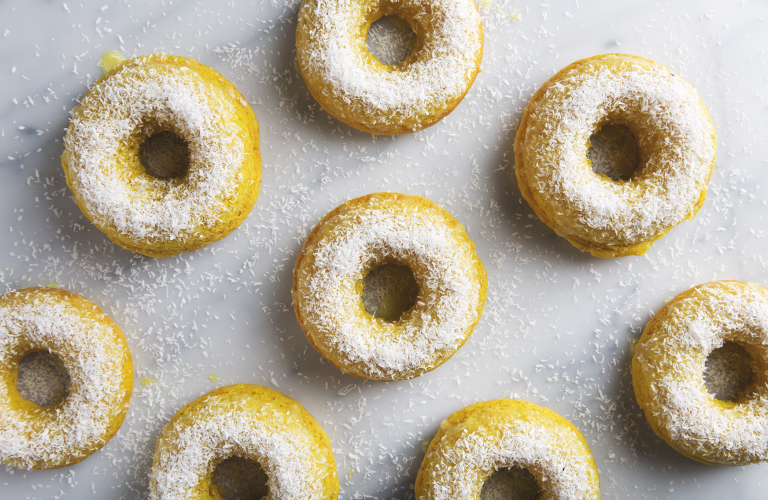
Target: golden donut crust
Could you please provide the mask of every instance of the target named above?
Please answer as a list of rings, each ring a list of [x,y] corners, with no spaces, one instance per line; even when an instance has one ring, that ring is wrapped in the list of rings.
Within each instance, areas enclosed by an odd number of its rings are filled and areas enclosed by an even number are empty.
[[[564,68],[542,85],[526,108],[515,139],[515,173],[522,195],[543,222],[578,248],[604,258],[644,254],[658,240],[683,220],[692,219],[704,202],[708,182],[715,164],[716,142],[714,128],[705,106],[693,88],[672,71],[648,59],[627,54],[606,54],[579,60]],[[585,154],[589,137],[606,123],[626,125],[638,141],[640,156],[638,168],[629,181],[616,181],[593,172]],[[626,80],[633,87],[623,94],[619,88],[615,101],[623,101],[623,107],[599,101],[599,109],[557,109],[559,104],[585,108],[584,101],[576,102],[574,82],[583,82],[601,73],[610,76],[600,85],[601,91]],[[667,93],[673,96],[666,109],[654,115],[653,107],[625,97],[632,93],[641,95],[643,100],[668,99]],[[563,137],[574,144],[572,149],[552,139],[562,130],[570,130]],[[644,80],[637,78],[638,73],[650,75]]]
[[[118,326],[91,301],[75,293],[53,288],[35,287],[11,292],[0,297],[0,462],[19,468],[32,470],[60,468],[78,463],[103,447],[122,426],[133,389],[133,364],[126,340]],[[19,363],[28,353],[49,350],[61,359],[71,378],[70,394],[54,406],[43,407],[23,398],[17,388]]]
[[[344,3],[337,0],[304,0],[300,10],[296,37],[298,66],[311,94],[326,111],[338,120],[362,131],[380,135],[411,133],[433,125],[451,112],[463,100],[480,70],[483,47],[482,25],[474,0],[417,0],[406,2],[395,2],[387,0],[365,0]],[[381,62],[369,52],[366,44],[367,34],[371,24],[383,16],[392,14],[402,17],[412,26],[417,37],[414,51],[400,65],[388,65]]]
[[[385,381],[413,378],[438,367],[450,358],[468,339],[481,317],[487,293],[487,273],[475,250],[475,246],[460,223],[437,204],[423,197],[393,193],[375,193],[348,201],[327,214],[314,228],[307,238],[294,268],[292,296],[297,319],[311,345],[330,362],[346,373],[362,378]],[[420,289],[416,305],[394,322],[387,322],[366,312],[362,300],[363,282],[367,273],[379,265],[392,262],[404,264],[411,268]],[[456,329],[429,333],[423,327],[436,317],[434,306],[443,293],[450,295],[444,281],[437,287],[427,284],[427,276],[435,276],[435,281],[440,281],[439,272],[429,271],[429,267],[455,268],[460,281],[453,288],[463,288],[466,296],[457,303],[456,310],[465,312],[460,318],[447,317],[446,323],[453,323]],[[419,229],[431,234],[438,234],[446,248],[454,249],[450,263],[440,260],[441,255],[420,256],[413,252],[397,247],[404,241],[367,241],[368,235],[379,230],[377,224],[380,220],[393,221],[386,229],[391,234],[415,239],[411,232]],[[349,275],[334,283],[335,290],[316,290],[314,284],[319,276],[324,276],[339,243],[343,244],[358,237],[360,245],[350,249],[359,259]],[[424,259],[434,257],[435,262],[427,266]],[[430,349],[429,353],[418,352],[417,346]],[[330,312],[334,319],[329,323],[324,314]]]
[[[127,250],[154,257],[164,257],[195,250],[227,236],[247,217],[256,201],[261,183],[261,164],[258,123],[253,112],[240,92],[218,72],[192,59],[168,55],[149,55],[123,61],[97,81],[73,112],[65,142],[66,148],[61,159],[67,182],[78,205],[86,216],[114,242]],[[146,171],[140,160],[141,147],[152,134],[169,130],[188,142],[190,150],[190,166],[185,176],[165,180],[157,178]],[[153,97],[140,94],[140,89],[163,87],[157,83],[178,85],[179,96],[172,109],[163,107],[168,98],[161,96],[148,104],[143,102]],[[115,143],[107,142],[109,154],[100,152],[101,146],[92,144],[92,136],[100,133],[108,137],[100,127],[114,127],[122,138]],[[105,176],[102,185],[118,183],[123,187],[97,201],[99,185],[92,186],[94,171]],[[172,118],[177,115],[192,114],[192,107],[199,114],[190,119],[191,126]],[[132,95],[137,101],[126,101],[125,95]],[[130,115],[142,115],[139,123]],[[132,112],[129,106],[139,106],[143,106]],[[134,128],[128,133],[119,127]]]
[[[222,499],[220,489],[213,483],[215,467],[229,457],[238,456],[258,462],[269,478],[270,498],[276,500],[287,498],[299,500],[334,500],[338,498],[339,484],[330,439],[314,418],[298,402],[271,389],[257,385],[237,384],[216,389],[181,408],[165,426],[156,445],[150,480],[150,498],[157,500],[162,499],[217,500]]]
[[[416,500],[447,500],[454,499],[481,500],[482,487],[492,474],[500,469],[515,467],[525,468],[535,477],[541,491],[536,498],[551,500],[571,499],[592,500],[600,498],[599,472],[587,442],[575,426],[553,411],[525,401],[510,399],[499,399],[476,403],[454,413],[442,423],[423,460],[415,484]]]
[[[753,283],[737,281],[716,281],[696,286],[678,295],[656,313],[646,327],[635,349],[632,364],[633,385],[637,400],[654,432],[678,452],[697,461],[712,465],[745,465],[768,460],[768,289]],[[754,378],[737,399],[730,401],[717,400],[705,387],[703,374],[708,356],[726,342],[734,342],[744,347],[749,356]]]

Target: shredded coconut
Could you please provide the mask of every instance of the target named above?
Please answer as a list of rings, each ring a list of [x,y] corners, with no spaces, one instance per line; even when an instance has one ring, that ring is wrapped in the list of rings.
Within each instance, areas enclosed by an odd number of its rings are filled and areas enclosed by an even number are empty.
[[[305,322],[323,334],[326,347],[348,362],[363,364],[365,373],[374,378],[392,378],[433,368],[436,358],[448,351],[452,352],[464,342],[482,309],[480,301],[481,284],[474,267],[475,252],[468,244],[466,234],[461,238],[458,229],[448,226],[444,215],[436,210],[429,210],[420,205],[415,209],[404,203],[385,199],[355,206],[336,215],[325,224],[335,228],[324,232],[313,248],[304,250],[311,255],[311,264],[299,264],[309,274],[305,282],[299,283],[294,295],[305,317]],[[362,312],[361,299],[358,287],[366,272],[385,260],[409,263],[420,288],[418,299],[407,320],[390,323],[375,319]]]
[[[34,349],[49,350],[60,355],[71,377],[70,393],[63,403],[52,411],[43,408],[34,420],[27,411],[19,411],[10,405],[10,396],[7,390],[0,391],[0,461],[28,468],[39,467],[39,463],[63,464],[74,458],[87,456],[104,444],[104,438],[114,423],[115,415],[120,413],[124,397],[122,365],[116,352],[113,330],[110,326],[83,315],[59,296],[37,292],[34,301],[20,302],[0,301],[0,370],[15,370],[10,361],[20,354],[18,350],[21,343],[32,345]]]
[[[590,451],[582,446],[578,432],[567,426],[538,421],[530,416],[526,418],[513,418],[502,413],[489,412],[480,422],[470,421],[468,426],[461,424],[447,432],[440,443],[431,450],[425,460],[429,465],[429,480],[426,497],[431,500],[452,500],[458,498],[475,498],[477,487],[478,475],[509,467],[520,467],[533,472],[545,498],[561,500],[583,500],[600,496],[594,486],[599,485]]]
[[[75,110],[65,142],[71,157],[68,179],[73,190],[86,205],[86,210],[97,215],[96,225],[112,225],[121,233],[137,239],[172,240],[193,235],[197,227],[213,227],[227,208],[225,201],[235,191],[237,172],[245,155],[243,143],[238,137],[236,127],[221,116],[233,106],[211,91],[198,73],[186,67],[169,65],[143,64],[147,57],[135,59],[115,74],[95,85]],[[124,165],[120,155],[138,138],[167,130],[173,131],[188,143],[190,156],[189,170],[185,178],[167,181],[147,176],[129,175],[133,165]]]
[[[324,465],[317,462],[318,450],[312,443],[314,438],[297,415],[266,402],[257,410],[244,398],[240,400],[211,395],[185,415],[183,421],[167,427],[161,436],[151,474],[152,499],[185,500],[203,478],[211,474],[216,462],[233,456],[256,457],[269,478],[268,484],[271,498],[291,500],[306,500],[322,498],[324,493],[322,480]]]
[[[646,333],[637,348],[637,359],[633,366],[646,384],[650,384],[652,399],[644,402],[645,409],[665,430],[676,446],[707,461],[737,465],[768,459],[768,388],[764,373],[758,374],[758,381],[754,391],[732,409],[723,409],[705,388],[703,374],[707,356],[726,342],[739,342],[765,361],[768,357],[768,291],[754,284],[735,282],[714,282],[694,289],[692,293],[670,304],[661,321],[651,323],[652,329]]]
[[[707,184],[715,156],[714,130],[704,107],[694,89],[686,82],[667,68],[644,60],[607,56],[621,61],[621,70],[618,74],[615,66],[603,67],[601,58],[581,65],[552,83],[532,109],[523,146],[524,165],[517,165],[531,190],[555,206],[558,217],[553,222],[560,232],[598,243],[622,245],[652,239],[691,215]],[[639,166],[634,179],[626,182],[613,182],[593,174],[586,161],[587,145],[590,137],[603,123],[611,122],[631,124],[646,162]]]
[[[446,104],[461,98],[467,91],[478,66],[478,52],[482,50],[482,28],[477,8],[472,0],[414,0],[407,3],[408,11],[417,11],[420,25],[428,26],[423,35],[423,45],[413,61],[394,71],[382,71],[366,63],[360,52],[367,51],[366,44],[352,20],[383,9],[384,2],[370,2],[327,0],[305,1],[299,16],[299,31],[306,31],[306,45],[298,43],[299,60],[305,75],[316,75],[323,83],[323,93],[340,107],[349,108],[345,115],[360,120],[370,120],[372,127],[381,124],[398,124],[406,118],[418,122],[441,116],[450,110]],[[394,0],[386,7],[396,14],[407,6]]]

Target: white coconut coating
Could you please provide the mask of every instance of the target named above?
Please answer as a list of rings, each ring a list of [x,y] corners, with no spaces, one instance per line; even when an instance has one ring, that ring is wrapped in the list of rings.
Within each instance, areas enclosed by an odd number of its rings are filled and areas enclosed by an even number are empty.
[[[700,285],[681,294],[657,312],[646,328],[636,348],[632,365],[633,383],[638,401],[655,432],[680,453],[701,462],[719,465],[742,465],[768,460],[768,289],[756,284],[736,281],[721,281]],[[703,376],[708,356],[727,342],[737,343],[746,349],[754,378],[734,401],[720,401],[707,391]]]
[[[521,192],[544,222],[580,249],[590,251],[596,256],[609,257],[644,253],[658,239],[683,220],[692,218],[703,203],[707,185],[714,165],[716,151],[715,132],[707,111],[694,88],[669,69],[646,59],[624,54],[607,54],[575,62],[547,81],[528,105],[515,141],[516,173]],[[607,123],[627,125],[637,141],[640,157],[637,169],[628,181],[618,181],[594,173],[587,159],[587,150],[590,137]]]
[[[312,345],[329,360],[344,371],[359,377],[381,380],[392,380],[415,377],[440,365],[453,355],[467,339],[480,318],[486,297],[487,281],[486,273],[463,226],[436,204],[424,198],[393,193],[378,193],[349,201],[326,216],[308,237],[294,270],[293,300],[298,319]],[[379,265],[392,262],[409,266],[420,289],[415,305],[397,320],[390,322],[371,316],[364,309],[361,297],[362,283],[367,273]]]
[[[580,432],[564,418],[552,411],[524,401],[508,399],[498,399],[474,404],[455,413],[442,423],[439,431],[431,443],[420,469],[416,482],[416,499],[421,500],[442,500],[465,499],[480,500],[483,485],[493,473],[501,469],[516,467],[528,470],[536,480],[539,490],[538,498],[545,500],[594,500],[600,498],[599,474],[589,447]]]
[[[297,55],[302,74],[313,95],[327,111],[337,118],[362,130],[380,134],[407,133],[429,126],[453,110],[470,88],[479,70],[483,44],[482,24],[474,0],[411,0],[407,1],[371,0],[306,0],[301,7],[297,32]],[[366,46],[366,35],[371,22],[385,14],[396,14],[410,22],[417,35],[415,51],[399,66],[385,65],[370,54]]]
[[[150,479],[151,498],[158,500],[214,499],[210,494],[215,466],[230,457],[237,456],[257,461],[268,477],[269,498],[273,500],[329,500],[337,498],[339,489],[336,468],[328,437],[306,410],[294,400],[270,389],[254,385],[238,384],[217,389],[182,408],[163,429],[156,448]]]
[[[0,462],[27,469],[57,468],[79,462],[106,444],[122,424],[133,387],[133,372],[131,356],[122,332],[95,304],[80,296],[66,291],[47,288],[30,288],[0,296],[0,437]],[[71,379],[69,394],[57,405],[42,407],[21,397],[16,386],[19,360],[25,355],[36,351],[50,351],[61,359]]]

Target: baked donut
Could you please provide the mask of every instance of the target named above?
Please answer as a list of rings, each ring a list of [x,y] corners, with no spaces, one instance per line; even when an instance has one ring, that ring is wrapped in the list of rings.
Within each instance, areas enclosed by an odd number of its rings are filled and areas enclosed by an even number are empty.
[[[658,311],[648,324],[635,348],[632,364],[633,385],[636,397],[654,432],[676,450],[689,458],[712,465],[744,465],[768,460],[768,289],[752,283],[735,281],[715,281],[695,287],[680,294]],[[752,380],[733,401],[718,401],[705,387],[703,375],[708,355],[726,343],[737,343],[746,350],[752,370]]]
[[[385,0],[342,1],[338,0],[304,0],[299,13],[296,40],[298,67],[311,93],[327,112],[339,120],[360,130],[374,134],[400,134],[413,132],[432,125],[451,112],[466,95],[480,69],[483,45],[483,33],[479,15],[474,0],[411,0],[404,2]],[[383,16],[392,14],[402,17],[414,28],[417,42],[412,53],[400,65],[387,65],[378,60],[367,50],[366,37],[371,24]]]
[[[238,384],[219,388],[188,404],[178,411],[164,428],[157,442],[150,477],[150,497],[154,500],[221,498],[213,480],[215,467],[227,458],[238,456],[258,462],[268,477],[269,498],[275,500],[329,500],[338,498],[339,484],[330,439],[314,419],[300,404],[276,391],[257,385]]]
[[[527,469],[536,480],[540,491],[536,498],[552,500],[591,500],[600,498],[599,473],[587,442],[577,428],[555,412],[525,401],[510,399],[500,399],[476,403],[454,413],[442,423],[436,435],[432,440],[418,473],[415,486],[416,500],[480,499],[482,487],[494,472],[502,469],[517,468]]]
[[[326,215],[315,227],[307,238],[294,268],[292,296],[297,319],[309,341],[326,359],[346,373],[362,378],[387,381],[413,378],[433,369],[445,362],[465,343],[481,316],[487,293],[487,274],[463,226],[437,204],[425,198],[394,193],[376,193],[348,201]],[[362,299],[363,283],[367,274],[378,266],[393,263],[409,266],[419,289],[415,304],[394,321],[385,321],[366,312]]]
[[[214,70],[188,58],[164,55],[150,55],[123,61],[97,81],[73,111],[66,137],[62,163],[68,184],[78,205],[86,216],[114,242],[128,250],[155,257],[163,257],[194,250],[227,236],[245,219],[257,199],[261,181],[261,167],[258,126],[253,111],[235,87]],[[189,165],[186,172],[158,172],[154,176],[142,163],[143,148],[151,137],[165,137],[167,142],[181,142],[178,156]]]
[[[716,149],[715,131],[706,108],[693,87],[667,68],[647,59],[625,54],[606,54],[577,61],[550,78],[536,93],[525,110],[515,141],[515,171],[521,193],[542,221],[578,248],[599,257],[614,257],[643,254],[673,227],[684,220],[693,218],[704,202],[708,182],[715,163]],[[586,158],[590,136],[606,124],[625,125],[638,141],[639,164],[629,180],[613,180],[602,174],[595,174]]]
[[[58,468],[76,464],[103,447],[122,425],[133,389],[133,364],[126,340],[118,326],[93,303],[80,295],[52,288],[27,288],[0,296],[0,462],[19,468],[32,470]],[[17,387],[19,364],[24,355],[38,351],[48,351],[57,355],[68,371],[71,381],[69,393],[62,401],[52,406],[43,407],[23,398]]]

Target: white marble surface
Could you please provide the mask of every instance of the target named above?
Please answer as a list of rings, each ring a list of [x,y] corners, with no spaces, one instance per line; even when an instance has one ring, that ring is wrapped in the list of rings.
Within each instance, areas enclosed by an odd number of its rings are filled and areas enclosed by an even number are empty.
[[[513,396],[547,406],[572,420],[586,436],[600,468],[603,498],[765,498],[768,465],[731,468],[710,467],[684,458],[655,437],[634,400],[628,368],[629,346],[664,300],[691,286],[714,279],[741,279],[768,285],[765,195],[768,119],[766,2],[679,1],[666,3],[587,0],[483,3],[485,49],[482,73],[459,108],[436,126],[414,135],[390,138],[362,134],[332,119],[314,102],[293,65],[297,1],[113,2],[109,0],[54,2],[0,2],[0,292],[49,282],[82,294],[100,304],[125,330],[135,359],[136,385],[127,419],[118,434],[100,451],[76,466],[53,471],[0,470],[0,498],[145,498],[152,450],[160,428],[184,403],[222,384],[245,382],[269,385],[300,401],[329,433],[335,450],[343,498],[409,499],[422,454],[422,445],[450,413],[479,400]],[[128,55],[164,52],[193,57],[221,72],[245,94],[260,121],[264,180],[261,197],[245,223],[229,237],[194,253],[159,260],[133,255],[110,243],[79,211],[65,183],[59,161],[69,111],[102,71],[95,65],[105,51],[116,49]],[[512,143],[522,111],[539,84],[575,59],[615,50],[645,56],[673,68],[701,91],[718,133],[718,160],[706,202],[696,218],[674,229],[645,256],[604,261],[579,252],[537,220],[521,196],[513,176]],[[483,318],[468,344],[444,366],[413,381],[371,384],[342,374],[313,351],[296,323],[289,295],[293,262],[307,233],[320,217],[346,199],[381,190],[420,194],[439,202],[465,224],[489,273],[489,298]],[[509,19],[516,8],[521,21]]]

